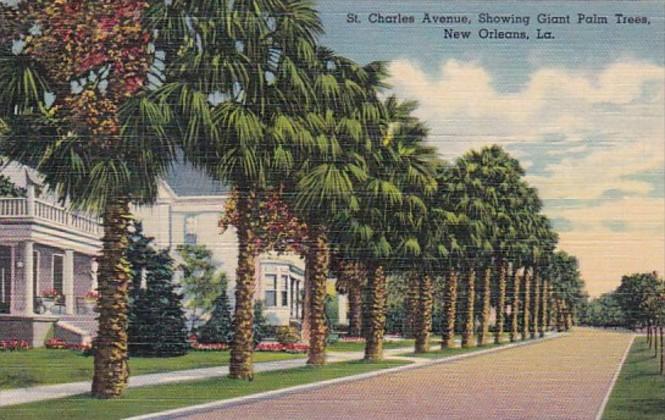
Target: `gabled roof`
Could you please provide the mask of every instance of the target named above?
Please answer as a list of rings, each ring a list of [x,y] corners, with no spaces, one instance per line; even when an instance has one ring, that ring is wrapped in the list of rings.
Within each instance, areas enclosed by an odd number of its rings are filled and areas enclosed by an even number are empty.
[[[166,182],[176,195],[181,196],[215,196],[226,195],[230,192],[230,188],[222,183],[211,178],[188,162],[180,161],[174,165],[165,178]]]

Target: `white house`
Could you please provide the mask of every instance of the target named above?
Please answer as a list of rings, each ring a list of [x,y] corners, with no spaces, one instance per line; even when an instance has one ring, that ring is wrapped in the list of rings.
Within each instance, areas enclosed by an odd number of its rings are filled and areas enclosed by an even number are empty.
[[[101,248],[102,228],[97,218],[74,212],[58,204],[56,200],[46,192],[40,194],[39,176],[17,165],[10,165],[2,170],[18,185],[28,189],[27,198],[0,198],[0,338],[22,338],[39,347],[53,327],[55,335],[74,342],[89,341],[96,331],[95,314],[83,299],[86,293],[96,288],[96,258]],[[237,259],[237,243],[234,229],[222,233],[217,223],[230,193],[228,189],[204,176],[188,165],[179,165],[165,180],[161,181],[157,200],[153,206],[132,209],[135,217],[142,221],[146,235],[154,237],[157,247],[170,249],[175,259],[179,259],[175,248],[180,244],[203,244],[212,252],[214,264],[227,274],[230,299],[234,299],[235,274]],[[296,255],[280,255],[269,253],[258,257],[256,270],[257,280],[256,298],[264,300],[267,320],[274,325],[287,325],[292,321],[301,322],[304,287],[304,261]],[[41,295],[52,288],[64,296],[64,300],[49,309],[44,307]],[[340,322],[346,322],[346,305],[343,299],[340,303]]]
[[[27,198],[0,198],[0,338],[22,338],[37,346],[42,345],[45,337],[55,324],[55,332],[64,338],[74,340],[90,340],[90,330],[95,329],[94,314],[84,300],[85,294],[96,287],[96,264],[94,260],[101,247],[101,227],[95,218],[68,210],[59,205],[47,194],[39,194],[38,178],[20,166],[12,165],[3,170],[16,184],[27,188]],[[42,295],[51,290],[55,290],[65,298],[48,311],[44,308]]]

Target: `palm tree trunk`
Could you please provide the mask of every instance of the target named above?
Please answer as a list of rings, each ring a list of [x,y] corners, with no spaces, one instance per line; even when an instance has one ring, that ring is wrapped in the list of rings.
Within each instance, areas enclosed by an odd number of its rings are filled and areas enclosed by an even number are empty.
[[[361,336],[362,332],[362,290],[359,283],[356,283],[349,288],[348,296],[349,302],[349,335],[355,337]]]
[[[496,323],[495,327],[494,342],[497,344],[501,344],[502,336],[504,330],[505,324],[506,291],[506,287],[507,263],[500,259],[499,258],[497,265],[499,275],[498,278],[498,291],[496,309]]]
[[[535,340],[537,333],[539,324],[540,310],[540,275],[534,267],[532,278],[532,308],[530,328],[530,338]]]
[[[471,267],[468,272],[467,283],[465,315],[465,323],[461,343],[462,347],[473,347],[473,340],[475,325],[475,316],[474,312],[475,306],[475,269]]]
[[[371,265],[369,272],[369,308],[368,331],[365,349],[365,360],[370,361],[380,361],[383,357],[383,340],[385,324],[386,288],[386,279],[383,267],[380,265]]]
[[[239,252],[236,273],[235,304],[234,315],[234,333],[230,355],[229,377],[235,379],[252,380],[254,375],[253,368],[253,354],[254,350],[253,333],[253,304],[255,292],[255,257],[254,242],[255,236],[250,226],[250,222],[247,217],[250,213],[250,200],[246,192],[240,192],[237,205],[239,217],[237,229],[238,246]]]
[[[520,288],[521,280],[518,271],[517,267],[513,266],[513,292],[511,308],[511,322],[510,341],[513,342],[517,341],[519,333],[519,325],[520,303]]]
[[[311,333],[310,315],[311,307],[311,294],[312,296],[311,287],[311,269],[306,263],[305,267],[304,284],[304,293],[302,305],[302,314],[301,335],[301,339],[305,342],[309,342]]]
[[[654,356],[652,357],[657,358],[658,356],[658,326],[656,325],[654,325],[655,340],[654,341]]]
[[[414,270],[409,273],[408,286],[405,302],[405,310],[406,314],[403,325],[403,336],[406,338],[414,338],[417,332],[416,329],[416,320],[418,315],[419,299],[419,292],[421,279],[418,271]]]
[[[481,322],[479,334],[477,342],[481,346],[487,344],[489,335],[489,329],[491,310],[491,286],[492,270],[491,266],[487,266],[484,272],[482,296],[482,303]]]
[[[549,289],[549,282],[547,279],[543,279],[542,285],[541,296],[541,314],[539,326],[539,336],[544,337],[548,329],[548,315],[549,307],[548,309]]]
[[[565,322],[565,330],[567,331],[571,329],[573,324],[573,315],[571,311],[569,310],[566,311]]]
[[[429,351],[429,344],[430,332],[432,324],[432,315],[433,293],[432,277],[427,273],[422,273],[419,280],[419,285],[416,317],[415,324],[415,353],[425,353]]]
[[[566,313],[565,303],[562,299],[558,299],[558,318],[557,322],[558,326],[557,329],[561,332],[565,331],[565,317],[566,317],[565,313]]]
[[[525,267],[523,278],[524,287],[523,288],[523,321],[522,325],[521,336],[522,340],[527,340],[530,326],[529,320],[530,322],[530,288],[531,278],[530,274],[529,269]]]
[[[312,231],[312,243],[308,252],[306,264],[311,267],[310,274],[310,309],[309,314],[310,330],[309,351],[307,364],[319,366],[325,364],[325,357],[327,326],[325,318],[325,311],[326,285],[329,267],[329,247],[324,228],[320,227]]]
[[[128,245],[128,224],[131,218],[129,210],[129,199],[125,197],[118,197],[106,207],[102,215],[104,229],[103,248],[99,266],[100,271],[98,287],[99,294],[98,303],[98,334],[95,339],[94,372],[92,384],[92,395],[98,398],[112,398],[120,396],[126,388],[129,376],[128,363],[127,330],[128,316],[127,312],[128,302],[128,290],[131,277],[131,269],[125,257],[125,252]]]
[[[665,351],[663,351],[663,326],[661,325],[659,329],[660,331],[660,372],[661,376],[663,374],[663,370],[665,367],[663,364],[665,361],[663,358],[665,358]]]
[[[453,268],[450,272],[444,288],[444,300],[442,310],[442,332],[441,349],[444,349],[454,347],[455,327],[457,304],[458,273]]]

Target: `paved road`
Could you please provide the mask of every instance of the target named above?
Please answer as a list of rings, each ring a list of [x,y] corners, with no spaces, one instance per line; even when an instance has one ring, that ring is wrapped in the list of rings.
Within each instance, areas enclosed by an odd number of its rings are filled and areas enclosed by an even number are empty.
[[[296,393],[277,398],[239,405],[186,417],[192,419],[333,419],[346,418],[369,419],[426,419],[594,419],[611,384],[614,374],[631,339],[629,334],[580,329],[568,336],[449,363],[384,375],[364,380]]]

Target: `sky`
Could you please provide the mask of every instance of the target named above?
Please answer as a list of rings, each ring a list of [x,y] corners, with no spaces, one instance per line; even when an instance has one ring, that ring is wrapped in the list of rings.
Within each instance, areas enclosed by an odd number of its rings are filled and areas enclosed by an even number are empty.
[[[435,145],[442,156],[451,160],[470,149],[494,143],[502,146],[522,163],[527,172],[527,180],[538,189],[544,204],[544,211],[560,234],[560,248],[578,257],[588,291],[593,297],[616,288],[623,274],[648,271],[665,272],[665,5],[661,2],[509,2],[505,3],[365,0],[318,1],[317,5],[326,31],[321,41],[329,47],[363,64],[375,60],[389,61],[391,91],[401,98],[416,100],[421,104],[416,114],[432,129],[428,141]],[[414,15],[416,24],[369,24],[369,13]],[[441,25],[420,23],[423,14],[469,16],[471,24]],[[480,29],[527,32],[529,40],[479,39]],[[529,24],[479,24],[481,13],[497,16],[530,16]],[[538,24],[536,15],[570,16],[570,24]],[[615,24],[615,14],[647,17],[649,24]],[[608,16],[608,24],[577,24],[578,14]],[[444,28],[472,32],[468,39],[444,38]],[[555,39],[536,39],[536,29],[552,32]],[[347,14],[357,13],[360,23],[347,23]]]

